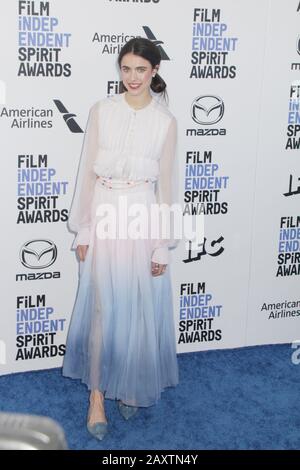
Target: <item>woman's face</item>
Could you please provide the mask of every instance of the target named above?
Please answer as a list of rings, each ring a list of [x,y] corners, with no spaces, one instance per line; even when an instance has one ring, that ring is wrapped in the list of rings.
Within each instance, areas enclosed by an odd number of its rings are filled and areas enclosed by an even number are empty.
[[[153,75],[156,73],[156,68],[152,68],[152,64],[147,60],[139,56],[132,53],[128,53],[122,58],[120,67],[121,73],[121,78],[125,87],[127,88],[129,94],[135,96],[139,96],[145,93],[149,93],[149,90]]]

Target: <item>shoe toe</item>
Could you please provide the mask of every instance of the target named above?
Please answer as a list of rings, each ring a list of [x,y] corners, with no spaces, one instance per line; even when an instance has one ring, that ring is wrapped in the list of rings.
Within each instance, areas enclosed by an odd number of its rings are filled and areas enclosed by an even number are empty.
[[[130,406],[126,405],[120,401],[118,403],[120,414],[127,420],[136,414],[138,410],[138,407]]]
[[[100,422],[93,424],[94,425],[88,424],[87,427],[88,431],[96,438],[100,440],[102,440],[107,433],[108,431],[108,427],[107,423],[101,423]]]

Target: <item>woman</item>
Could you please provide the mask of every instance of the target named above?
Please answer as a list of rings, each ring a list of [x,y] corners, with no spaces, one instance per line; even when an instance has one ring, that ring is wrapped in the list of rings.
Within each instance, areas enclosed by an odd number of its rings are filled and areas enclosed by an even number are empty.
[[[164,95],[166,84],[158,74],[161,57],[158,49],[149,39],[135,37],[123,46],[118,58],[124,93],[97,101],[90,110],[74,197],[69,217],[69,228],[77,233],[73,246],[77,251],[80,261],[80,283],[68,335],[62,375],[81,379],[91,392],[87,426],[91,434],[101,440],[109,429],[104,407],[104,398],[117,400],[120,412],[125,419],[134,415],[140,407],[147,407],[157,402],[164,388],[178,384],[178,371],[170,276],[168,268],[169,258],[169,248],[174,248],[177,244],[173,237],[165,238],[103,237],[99,227],[101,209],[113,208],[118,222],[118,228],[124,221],[124,207],[119,204],[125,197],[128,210],[141,202],[149,216],[151,205],[165,203],[172,204],[174,191],[174,158],[176,146],[176,120],[165,105],[154,97]]]

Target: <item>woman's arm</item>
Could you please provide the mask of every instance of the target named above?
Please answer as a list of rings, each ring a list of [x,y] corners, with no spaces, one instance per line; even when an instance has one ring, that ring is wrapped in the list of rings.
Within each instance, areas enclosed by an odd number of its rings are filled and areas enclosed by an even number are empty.
[[[90,232],[91,222],[90,218],[92,201],[94,192],[95,183],[97,176],[93,170],[93,165],[98,147],[98,137],[99,127],[98,122],[99,102],[96,102],[91,108],[89,114],[81,154],[80,162],[75,185],[75,189],[71,208],[69,213],[68,224],[70,230],[77,233],[71,248],[76,249],[78,245],[89,245],[90,239]]]
[[[175,157],[177,141],[177,122],[174,116],[171,119],[159,162],[159,166],[160,170],[156,188],[156,199],[159,204],[167,203],[169,207],[173,204],[175,192],[178,188],[173,187],[176,185],[175,170]],[[161,239],[157,242],[151,258],[152,262],[163,264],[169,264],[169,247],[174,245],[171,233],[171,237],[167,239]]]

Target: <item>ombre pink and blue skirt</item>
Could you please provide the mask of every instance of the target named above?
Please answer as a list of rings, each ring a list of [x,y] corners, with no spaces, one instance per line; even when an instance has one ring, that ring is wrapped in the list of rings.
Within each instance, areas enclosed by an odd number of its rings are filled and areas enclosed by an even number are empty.
[[[161,393],[164,389],[179,384],[173,311],[172,289],[169,268],[160,276],[151,276],[151,258],[154,244],[152,239],[114,238],[98,238],[97,233],[97,224],[100,218],[95,213],[100,204],[113,204],[118,216],[119,204],[119,197],[126,194],[128,207],[132,204],[143,202],[148,210],[156,200],[152,181],[143,182],[133,187],[122,188],[114,187],[110,188],[97,178],[92,207],[92,222],[90,242],[85,261],[80,262],[79,285],[69,328],[63,367],[63,375],[80,380],[90,389],[99,389],[107,399],[119,399],[129,406],[147,407],[153,405],[161,398]]]

